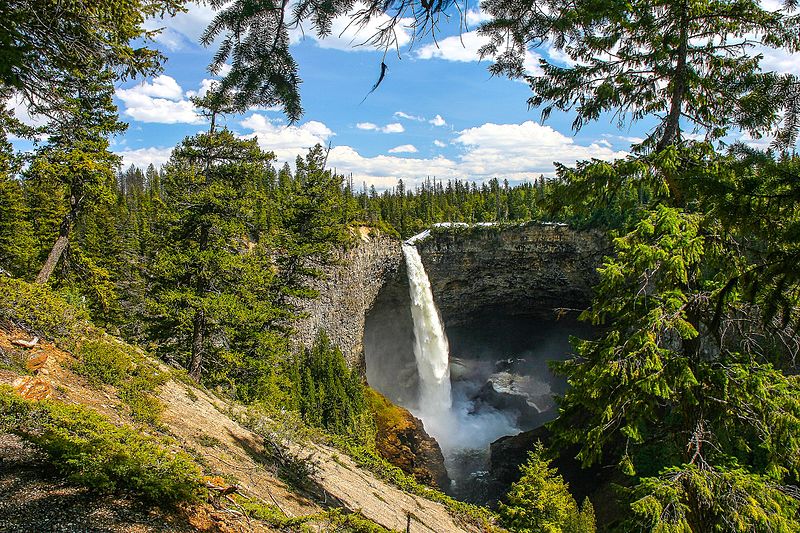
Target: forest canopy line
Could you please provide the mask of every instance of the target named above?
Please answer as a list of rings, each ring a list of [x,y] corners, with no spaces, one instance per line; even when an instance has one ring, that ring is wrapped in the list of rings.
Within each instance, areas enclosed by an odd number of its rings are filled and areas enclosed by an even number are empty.
[[[491,73],[525,79],[532,92],[528,103],[546,119],[553,109],[574,114],[574,129],[610,117],[623,127],[640,120],[654,125],[626,157],[613,161],[587,160],[557,167],[556,178],[511,186],[507,182],[431,181],[410,189],[402,181],[386,192],[362,189],[326,168],[326,150],[317,145],[291,167],[275,168],[275,154],[216,125],[215,117],[259,106],[281,106],[291,122],[302,116],[297,68],[289,46],[289,29],[304,22],[320,35],[330,34],[333,18],[350,12],[356,24],[388,13],[389,20],[372,42],[391,49],[397,23],[409,14],[418,39],[435,32],[438,18],[467,11],[459,1],[368,2],[354,13],[355,0],[279,2],[208,0],[218,13],[202,38],[205,44],[220,43],[210,69],[218,74],[229,61],[232,68],[206,97],[195,102],[212,121],[209,130],[183,139],[162,168],[120,170],[109,139],[123,129],[112,96],[116,80],[158,72],[165,58],[146,46],[145,18],[184,9],[183,3],[163,0],[70,2],[11,0],[0,7],[0,266],[4,273],[48,287],[102,325],[188,371],[191,377],[245,402],[295,410],[311,425],[364,440],[371,428],[358,375],[344,369],[335,339],[320,338],[312,349],[293,355],[290,342],[299,299],[315,297],[309,281],[322,274],[336,248],[349,245],[355,224],[368,224],[405,237],[435,222],[557,220],[607,230],[613,248],[601,266],[593,303],[581,316],[601,330],[597,339],[574,339],[575,357],[554,367],[570,381],[552,429],[551,454],[575,445],[584,465],[600,464],[609,473],[608,499],[619,513],[601,526],[619,531],[800,531],[800,269],[800,159],[797,154],[799,78],[762,70],[754,45],[796,52],[800,49],[800,23],[793,0],[773,11],[752,0],[573,1],[485,0],[480,8],[491,17],[479,30],[492,39],[482,52],[493,59]],[[573,531],[592,514],[590,504],[580,510],[552,469],[545,449],[537,447],[506,507],[508,527],[524,532],[546,522],[552,531]],[[540,75],[524,73],[525,52],[546,44],[570,59],[562,65],[542,59]],[[17,121],[8,103],[17,94],[50,122],[37,130]],[[738,133],[774,140],[769,151],[725,142]],[[31,153],[14,150],[13,136],[37,140]],[[535,509],[538,500],[556,502],[545,511]]]

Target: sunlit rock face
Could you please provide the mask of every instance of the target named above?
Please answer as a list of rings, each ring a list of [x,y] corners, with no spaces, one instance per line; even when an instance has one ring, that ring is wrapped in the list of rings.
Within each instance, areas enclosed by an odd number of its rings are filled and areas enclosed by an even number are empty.
[[[376,447],[381,456],[405,472],[414,476],[417,481],[443,489],[448,489],[450,482],[444,463],[442,452],[437,442],[427,434],[421,421],[404,408],[394,405],[377,392],[370,391],[369,401],[376,418],[377,433],[376,438]]]
[[[324,276],[310,281],[311,288],[319,292],[318,298],[294,301],[304,316],[294,324],[296,332],[292,337],[298,346],[311,346],[319,331],[325,331],[329,337],[341,350],[351,367],[364,369],[364,325],[368,310],[372,308],[379,293],[387,283],[396,278],[403,263],[403,258],[400,241],[370,228],[354,228],[355,244],[347,249],[338,251],[332,264],[324,268]]]

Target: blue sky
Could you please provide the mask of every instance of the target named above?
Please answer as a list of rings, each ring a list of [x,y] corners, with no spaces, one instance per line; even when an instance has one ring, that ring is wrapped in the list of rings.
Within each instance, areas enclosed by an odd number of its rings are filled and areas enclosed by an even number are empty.
[[[441,179],[458,178],[480,181],[495,177],[515,182],[553,173],[553,161],[570,164],[579,159],[620,157],[648,126],[642,123],[621,131],[606,119],[589,125],[575,135],[570,128],[572,116],[556,113],[544,124],[539,123],[539,110],[527,108],[528,86],[520,81],[489,77],[487,61],[478,62],[477,48],[483,43],[474,29],[484,16],[473,10],[467,16],[468,27],[460,32],[457,19],[442,27],[436,44],[419,40],[409,49],[410,33],[401,26],[398,36],[401,58],[391,52],[386,56],[389,72],[380,88],[363,100],[377,78],[384,52],[357,45],[373,34],[371,28],[347,28],[346,18],[335,22],[332,37],[322,40],[296,32],[292,47],[302,79],[301,94],[305,114],[296,125],[288,125],[280,110],[258,109],[225,119],[225,124],[242,137],[257,136],[262,147],[275,152],[279,162],[290,161],[318,142],[332,147],[328,162],[341,173],[352,174],[356,184],[374,185],[379,189],[394,186],[399,177],[411,185],[429,176]],[[122,118],[130,124],[128,131],[114,141],[113,150],[122,156],[124,165],[164,164],[172,148],[184,137],[207,129],[203,120],[196,115],[188,98],[207,88],[212,79],[206,69],[215,47],[207,49],[197,44],[199,35],[214,15],[208,6],[188,4],[189,12],[171,19],[151,21],[150,28],[164,27],[154,44],[169,58],[160,77],[121,84],[115,93]],[[796,58],[784,52],[766,51],[764,69],[800,72]],[[530,53],[525,65],[533,72],[538,68],[537,54],[548,55],[544,49]]]

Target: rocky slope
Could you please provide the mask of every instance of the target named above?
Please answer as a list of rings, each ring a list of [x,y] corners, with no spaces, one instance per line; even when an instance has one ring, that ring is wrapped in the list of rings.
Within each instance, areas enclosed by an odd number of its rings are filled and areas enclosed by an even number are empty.
[[[244,409],[178,378],[175,371],[162,367],[171,377],[160,388],[158,396],[164,406],[158,431],[171,436],[198,460],[207,474],[218,480],[234,480],[238,493],[277,508],[288,518],[313,515],[331,507],[360,512],[367,519],[388,529],[437,532],[478,531],[478,526],[460,521],[442,504],[404,492],[358,466],[347,456],[325,444],[291,436],[291,428],[259,421],[273,430],[255,431],[241,422],[249,417]],[[218,501],[160,514],[135,508],[134,500],[98,500],[81,489],[69,486],[50,474],[33,475],[41,458],[32,450],[19,450],[19,442],[6,435],[0,444],[0,493],[7,497],[0,499],[3,530],[15,531],[34,530],[52,531],[91,530],[105,516],[117,516],[102,529],[113,531],[203,530],[208,531],[269,531],[274,529],[267,523],[248,518],[234,506]],[[74,356],[49,343],[41,342],[31,349],[11,346],[10,339],[25,336],[24,332],[0,330],[0,350],[21,360],[38,362],[29,373],[0,369],[0,384],[13,385],[18,392],[35,399],[50,398],[63,402],[88,406],[118,424],[129,423],[115,389],[108,386],[97,388],[72,371]],[[275,461],[275,455],[299,459],[309,467],[303,487],[286,484]],[[86,511],[68,514],[70,501]],[[30,498],[9,498],[8,494],[30,494]],[[36,514],[36,522],[28,523],[32,514]],[[42,505],[43,497],[52,503]],[[146,433],[155,430],[141,427]]]

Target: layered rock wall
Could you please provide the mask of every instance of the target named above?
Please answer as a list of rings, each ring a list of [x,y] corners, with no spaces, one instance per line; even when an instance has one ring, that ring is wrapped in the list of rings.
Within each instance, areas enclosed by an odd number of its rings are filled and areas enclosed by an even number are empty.
[[[496,311],[507,316],[522,315],[552,320],[559,310],[580,310],[588,305],[596,278],[595,272],[604,251],[605,241],[599,232],[578,231],[562,225],[531,223],[523,226],[435,228],[430,235],[416,243],[431,282],[433,293],[446,325],[457,325],[468,321],[475,313]],[[362,228],[358,233],[358,244],[339,254],[337,264],[326,269],[326,276],[313,284],[320,297],[303,303],[306,317],[297,322],[297,344],[310,346],[319,331],[324,330],[341,349],[351,365],[364,369],[364,339],[367,316],[373,314],[373,321],[404,330],[402,335],[376,329],[379,340],[394,343],[393,337],[410,335],[407,309],[397,308],[408,304],[407,284],[400,241]]]
[[[575,312],[586,307],[591,299],[592,287],[597,282],[596,269],[603,255],[605,241],[600,232],[574,230],[564,225],[535,223],[520,226],[498,227],[490,226],[435,228],[428,237],[416,243],[432,285],[433,294],[447,326],[465,322],[478,311],[485,312],[494,310],[507,316],[523,315],[552,320],[561,310]]]
[[[335,344],[339,346],[350,366],[363,368],[363,339],[366,314],[373,304],[381,288],[396,275],[403,261],[400,241],[359,227],[357,245],[338,253],[334,266],[327,268],[325,277],[314,281],[311,287],[319,292],[319,297],[301,304],[305,317],[296,323],[297,334],[293,336],[298,345],[310,346],[319,332],[324,330]]]

